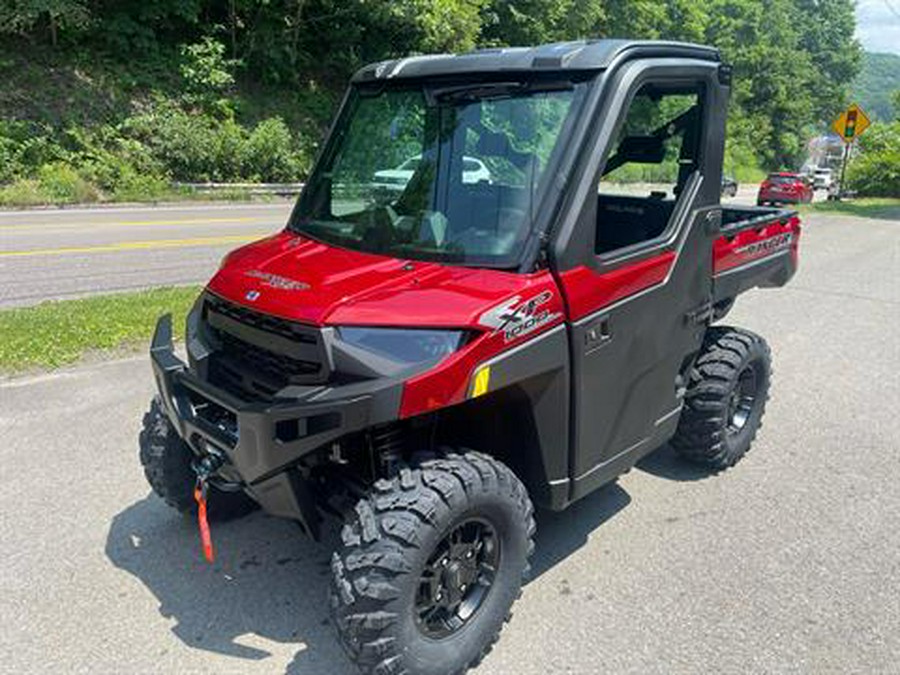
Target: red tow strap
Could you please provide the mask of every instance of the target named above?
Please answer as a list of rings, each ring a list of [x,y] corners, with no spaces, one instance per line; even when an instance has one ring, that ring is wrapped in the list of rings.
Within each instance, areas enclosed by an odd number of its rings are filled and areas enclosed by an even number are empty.
[[[198,522],[203,553],[206,560],[210,563],[214,563],[214,550],[209,526],[207,518],[207,505],[205,484],[201,486],[199,484],[195,487],[194,494],[194,498],[198,506]]]

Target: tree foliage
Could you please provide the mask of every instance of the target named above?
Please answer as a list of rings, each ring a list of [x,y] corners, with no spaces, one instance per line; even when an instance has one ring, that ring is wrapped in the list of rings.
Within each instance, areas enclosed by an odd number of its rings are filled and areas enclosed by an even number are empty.
[[[825,128],[837,110],[848,102],[849,87],[860,68],[860,48],[854,38],[854,0],[628,0],[226,0],[0,0],[0,40],[25,39],[30,46],[52,45],[63,60],[72,54],[100,63],[112,63],[153,99],[169,91],[166,106],[145,104],[114,122],[124,129],[125,120],[153,114],[172,127],[170,137],[146,140],[154,153],[165,143],[174,164],[165,170],[178,175],[232,175],[234,167],[213,169],[208,162],[227,161],[228,149],[220,146],[230,138],[250,139],[261,116],[248,113],[260,108],[291,123],[300,108],[311,111],[321,130],[349,74],[366,62],[418,53],[531,44],[590,37],[621,37],[684,40],[716,45],[735,71],[726,162],[731,173],[749,167],[772,169],[795,166],[802,160],[806,139]],[[226,140],[210,141],[204,158],[188,161],[181,154],[178,138],[206,138],[210,133]],[[309,163],[272,159],[271,171],[252,169],[258,175],[279,175]],[[277,137],[282,131],[273,120],[266,133]],[[313,144],[292,140],[292,148],[310,148]],[[12,144],[0,138],[0,157]],[[207,117],[189,123],[178,115]],[[274,90],[279,106],[268,102]]]
[[[900,117],[896,121],[889,123],[880,122],[875,124],[857,141],[859,145],[859,153],[849,165],[848,178],[851,188],[866,196],[900,197]]]

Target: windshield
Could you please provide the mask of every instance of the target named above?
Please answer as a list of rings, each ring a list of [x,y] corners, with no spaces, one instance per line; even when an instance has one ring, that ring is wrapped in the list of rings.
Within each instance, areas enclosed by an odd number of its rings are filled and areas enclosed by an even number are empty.
[[[398,257],[480,266],[515,267],[530,231],[534,213],[550,178],[546,167],[554,161],[585,85],[540,85],[509,82],[429,90],[422,87],[386,88],[378,92],[354,90],[290,222],[291,230],[347,248]]]

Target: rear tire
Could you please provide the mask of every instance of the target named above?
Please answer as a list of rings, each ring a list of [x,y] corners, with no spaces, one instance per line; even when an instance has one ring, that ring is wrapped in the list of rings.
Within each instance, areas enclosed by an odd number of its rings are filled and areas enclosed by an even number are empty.
[[[191,514],[196,513],[196,504],[193,493],[196,482],[196,474],[192,466],[195,456],[188,445],[178,435],[165,413],[158,395],[151,402],[150,408],[143,418],[143,426],[139,436],[140,459],[145,476],[153,491],[171,507],[182,513]],[[226,520],[243,515],[257,508],[256,502],[242,492],[226,492],[209,484],[207,499],[209,519]]]
[[[749,331],[726,327],[713,327],[708,330],[703,349],[691,372],[683,410],[676,433],[670,443],[678,454],[690,461],[718,470],[733,466],[747,453],[762,423],[771,377],[771,352],[764,339]]]
[[[532,505],[523,485],[507,467],[487,455],[471,452],[425,461],[403,469],[395,479],[377,481],[370,495],[360,500],[342,533],[343,547],[333,557],[330,601],[333,621],[348,655],[366,675],[459,675],[478,664],[496,642],[514,601],[519,597],[533,547],[534,522]]]

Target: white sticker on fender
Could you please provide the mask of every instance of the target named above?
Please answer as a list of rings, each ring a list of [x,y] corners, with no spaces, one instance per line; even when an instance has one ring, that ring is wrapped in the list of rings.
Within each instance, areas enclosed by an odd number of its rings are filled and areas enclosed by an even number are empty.
[[[547,304],[553,297],[552,291],[546,290],[536,296],[523,301],[519,295],[485,312],[479,319],[479,323],[486,327],[494,329],[494,333],[502,331],[507,342],[531,333],[561,316],[559,312],[554,313],[542,306]]]

